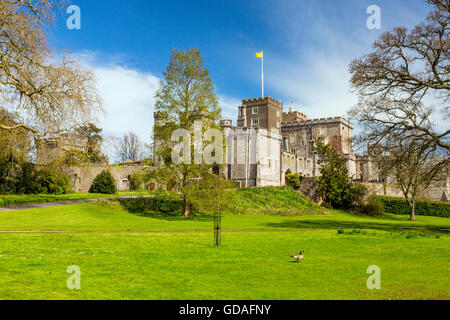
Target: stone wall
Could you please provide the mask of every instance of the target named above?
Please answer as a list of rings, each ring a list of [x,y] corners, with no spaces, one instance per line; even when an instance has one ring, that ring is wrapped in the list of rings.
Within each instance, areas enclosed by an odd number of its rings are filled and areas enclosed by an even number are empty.
[[[372,183],[363,183],[369,190],[370,194],[392,197],[396,197],[403,198],[403,194],[401,190],[398,186],[394,184]],[[439,186],[431,187],[421,192],[418,196],[418,198],[436,201],[448,201],[449,199],[450,190],[449,185],[441,185]]]
[[[111,165],[109,166],[93,166],[71,167],[62,167],[61,170],[69,176],[71,181],[71,189],[75,192],[88,192],[90,188],[95,177],[105,169],[110,171],[113,176],[116,183],[117,188],[119,191],[130,190],[130,184],[128,180],[128,177],[135,172],[140,171],[144,169],[150,169],[153,167],[143,166],[115,166]]]
[[[258,128],[241,128],[225,127],[224,132],[226,137],[227,151],[227,159],[228,169],[225,175],[229,179],[240,182],[241,187],[266,186],[280,186],[280,173],[281,167],[280,158],[281,134]]]
[[[368,188],[370,195],[376,195],[403,198],[403,194],[398,186],[394,184],[370,183],[361,183]],[[436,201],[449,201],[450,188],[446,185],[441,185],[439,186],[431,187],[424,191],[419,194],[418,198]],[[309,177],[304,177],[301,186],[300,191],[310,199],[315,202],[317,202],[320,200],[317,193],[317,189],[318,185],[315,178]]]
[[[313,152],[312,147],[312,141],[319,140],[326,144],[330,143],[334,150],[341,154],[354,154],[351,146],[352,132],[353,128],[350,122],[344,118],[340,117],[329,117],[331,118],[312,119],[303,121],[291,122],[283,122],[281,130],[283,137],[289,137],[289,142],[288,151],[298,153],[304,156],[311,156]]]
[[[307,198],[314,202],[318,203],[320,202],[320,198],[317,191],[318,185],[317,181],[315,178],[309,177],[304,177],[300,188],[300,192],[304,194]]]

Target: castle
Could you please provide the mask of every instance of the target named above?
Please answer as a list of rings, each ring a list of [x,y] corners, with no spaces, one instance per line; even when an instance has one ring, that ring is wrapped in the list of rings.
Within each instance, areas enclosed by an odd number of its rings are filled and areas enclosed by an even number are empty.
[[[293,173],[298,173],[306,177],[314,177],[319,175],[318,157],[313,150],[315,140],[319,140],[331,146],[346,162],[346,166],[351,177],[363,179],[368,178],[368,172],[364,173],[365,167],[371,164],[359,163],[352,147],[352,139],[353,125],[343,117],[335,117],[315,119],[308,119],[306,115],[298,111],[291,105],[288,112],[283,112],[283,103],[269,97],[264,98],[243,100],[238,113],[237,126],[233,128],[231,120],[224,120],[220,122],[227,141],[227,163],[226,174],[229,179],[239,182],[242,187],[261,186],[277,186],[284,185],[286,174]]]
[[[305,177],[314,177],[319,175],[318,157],[313,150],[315,139],[330,145],[338,154],[344,158],[350,177],[366,181],[379,179],[376,167],[368,158],[355,155],[352,146],[353,125],[343,117],[335,117],[315,119],[310,119],[304,114],[295,110],[292,104],[287,112],[283,112],[283,104],[271,97],[260,98],[243,100],[242,105],[238,107],[237,127],[232,125],[232,120],[221,120],[221,127],[226,140],[227,151],[226,156],[227,165],[224,170],[224,175],[227,179],[235,181],[242,187],[265,186],[285,186],[286,174],[293,173],[299,173]],[[155,124],[160,122],[159,113],[155,112]]]

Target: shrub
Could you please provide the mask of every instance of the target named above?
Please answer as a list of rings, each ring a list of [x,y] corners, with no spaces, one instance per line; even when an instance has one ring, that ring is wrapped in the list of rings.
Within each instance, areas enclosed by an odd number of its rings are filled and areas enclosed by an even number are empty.
[[[369,191],[367,187],[361,183],[357,183],[353,182],[350,187],[349,197],[353,207],[358,207],[364,205],[367,199]]]
[[[291,187],[295,190],[299,190],[301,186],[303,178],[300,173],[295,173],[293,174],[288,174],[286,175],[286,179],[287,185]]]
[[[130,183],[130,190],[141,190],[143,186],[144,182],[144,178],[142,172],[135,172],[127,177]]]
[[[378,197],[374,196],[370,196],[367,204],[361,206],[360,208],[360,212],[367,215],[372,216],[382,215],[384,212],[384,207],[383,203]]]
[[[89,191],[91,193],[113,194],[117,192],[115,181],[112,175],[108,170],[104,170],[94,179],[91,187]]]
[[[36,183],[36,187],[39,188],[38,193],[54,194],[59,195],[69,193],[70,187],[70,178],[62,172],[58,170],[51,168],[45,168],[40,170],[36,173],[36,177],[35,179]]]
[[[37,180],[37,174],[35,166],[31,163],[26,162],[21,164],[21,168],[20,181],[17,186],[17,193],[22,194],[34,194],[41,193],[42,189],[40,184]]]
[[[0,161],[0,193],[14,193],[18,192],[17,187],[20,183],[20,178],[22,161],[18,159],[19,158],[12,154],[9,154],[5,156],[1,156]]]
[[[430,216],[446,217],[450,218],[450,203],[427,200],[416,200],[415,205],[415,215]],[[408,204],[405,199],[381,196],[376,197],[384,204],[385,212],[393,214],[406,215],[410,215],[410,208]]]
[[[149,198],[144,198],[121,200],[119,201],[124,208],[130,212],[136,213],[147,214],[152,212],[156,212],[168,214],[179,214],[183,213],[183,201],[173,196],[169,195],[170,196],[161,196]],[[196,209],[191,206],[191,210]]]
[[[22,158],[21,158],[9,153],[9,155],[0,157],[0,193],[27,194],[47,193],[50,194],[61,194],[68,193],[70,189],[70,178],[62,172],[54,168],[48,167],[38,170],[35,165]]]

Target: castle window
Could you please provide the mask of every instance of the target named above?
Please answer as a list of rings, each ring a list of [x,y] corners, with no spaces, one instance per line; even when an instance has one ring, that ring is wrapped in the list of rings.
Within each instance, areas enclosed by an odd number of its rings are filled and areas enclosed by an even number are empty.
[[[258,126],[259,124],[259,119],[252,119],[252,125],[254,126]]]
[[[279,128],[280,128],[280,124],[277,120],[276,127]]]
[[[277,111],[276,113],[277,117],[280,117],[280,111]]]
[[[325,135],[327,131],[327,129],[325,128],[321,128],[320,130],[320,134],[323,135]]]
[[[294,135],[290,137],[290,141],[293,145],[295,143],[295,139],[296,140]]]
[[[257,113],[258,115],[258,109],[259,108],[256,107],[252,108],[252,114],[256,115]]]

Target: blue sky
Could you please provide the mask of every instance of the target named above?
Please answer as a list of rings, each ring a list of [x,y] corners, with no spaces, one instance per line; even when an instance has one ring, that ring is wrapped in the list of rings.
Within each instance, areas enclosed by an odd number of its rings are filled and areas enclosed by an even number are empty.
[[[236,111],[241,99],[260,97],[260,60],[255,57],[256,52],[263,50],[265,67],[265,94],[282,101],[287,109],[292,99],[297,109],[312,118],[345,115],[347,110],[356,102],[356,96],[349,91],[348,65],[352,59],[370,51],[372,42],[383,32],[398,26],[412,27],[424,19],[431,7],[421,0],[369,0],[221,1],[71,0],[81,8],[81,30],[67,30],[65,22],[68,14],[61,14],[51,35],[51,45],[58,49],[68,49],[86,64],[92,67],[97,75],[99,89],[104,101],[105,115],[101,117],[101,123],[108,137],[120,136],[130,129],[138,133],[143,141],[149,142],[153,120],[154,102],[153,96],[158,87],[159,79],[168,62],[172,48],[187,49],[198,46],[209,70],[222,106],[224,118],[236,119]],[[365,12],[369,5],[378,5],[381,9],[381,30],[369,30],[365,24],[369,15]]]

